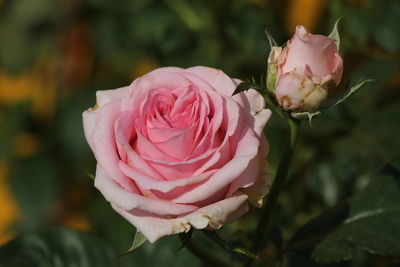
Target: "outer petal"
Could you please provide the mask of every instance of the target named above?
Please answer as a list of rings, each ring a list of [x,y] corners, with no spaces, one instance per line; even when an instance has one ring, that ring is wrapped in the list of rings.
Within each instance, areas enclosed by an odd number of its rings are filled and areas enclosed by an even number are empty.
[[[253,128],[260,137],[261,133],[272,114],[271,110],[265,108],[265,102],[263,97],[254,89],[250,89],[245,92],[242,92],[234,96],[233,99],[241,105],[245,110],[250,111],[251,115],[249,121],[254,120],[252,123]]]
[[[134,212],[136,210],[152,214],[151,216],[156,217],[170,215],[179,215],[197,210],[199,207],[192,205],[185,205],[173,203],[172,202],[148,198],[125,190],[111,179],[98,163],[96,171],[95,187],[102,193],[107,200],[115,206],[126,211]]]
[[[112,90],[105,90],[96,92],[96,108],[91,108],[83,112],[83,123],[85,136],[88,143],[92,150],[94,149],[92,140],[91,135],[93,131],[97,121],[98,117],[98,112],[99,114],[98,108],[114,100],[117,100],[123,97],[128,93],[129,88],[128,86]]]
[[[262,206],[263,202],[262,201],[264,196],[268,193],[271,183],[270,177],[269,166],[266,160],[266,156],[268,153],[269,147],[265,136],[262,136],[261,141],[258,160],[260,161],[259,166],[259,171],[258,169],[259,174],[254,184],[249,187],[245,187],[240,184],[242,181],[239,179],[232,184],[228,192],[227,196],[229,196],[229,191],[234,192],[238,189],[248,195],[248,202],[254,206],[258,207]]]
[[[162,68],[158,68],[148,73],[148,74],[152,74],[160,72],[173,72],[180,73],[184,71],[185,69],[177,67],[160,67]]]
[[[343,69],[343,61],[341,57],[337,52],[335,55],[335,56],[333,64],[334,67],[333,68],[332,74],[333,80],[337,86],[340,82],[342,77]]]
[[[308,77],[305,73],[305,68],[298,68],[291,72],[287,73],[280,76],[276,87],[276,94],[278,101],[282,107],[288,110],[303,111],[307,111],[314,110],[319,107],[322,102],[327,98],[327,90],[314,83],[312,79]]]
[[[308,33],[304,26],[298,26],[296,29],[296,33],[288,44],[287,57],[285,62],[282,67],[282,72],[286,73],[291,71],[297,67],[301,67],[307,64],[311,69],[312,73],[317,76],[322,77],[331,73],[333,69],[333,63],[335,55],[338,52],[335,40],[322,35],[315,35]]]
[[[98,119],[98,111],[95,110],[91,108],[85,111],[84,111],[82,115],[83,125],[85,137],[91,149],[94,151],[94,145],[91,136],[94,129],[97,121]]]
[[[268,154],[269,150],[269,146],[267,141],[264,135],[261,138],[260,145],[257,156],[253,158],[250,162],[248,166],[236,180],[232,182],[226,195],[228,197],[235,193],[238,189],[243,188],[247,188],[245,192],[249,195],[249,199],[254,202],[256,202],[263,196],[267,193],[269,185],[269,176],[265,174],[269,171],[268,168],[266,158]]]
[[[244,194],[238,194],[231,197],[201,208],[185,216],[181,217],[168,219],[160,218],[138,214],[124,210],[117,206],[113,205],[113,208],[121,215],[135,226],[149,241],[153,243],[163,236],[187,232],[193,227],[197,229],[203,229],[207,227],[211,229],[217,229],[224,225],[233,221],[247,212],[248,208],[246,202],[247,196]]]
[[[208,67],[200,66],[195,66],[197,67],[192,67],[185,70],[185,71],[196,75],[208,82],[212,87],[220,93],[229,96],[231,96],[236,88],[236,86],[232,79],[221,70],[216,69]]]
[[[84,115],[84,125],[85,135],[90,145],[97,160],[105,169],[108,174],[117,182],[127,190],[134,192],[138,191],[137,190],[134,184],[129,178],[122,174],[118,167],[118,158],[116,141],[115,140],[114,127],[116,119],[119,115],[120,101],[113,101],[102,106],[94,111],[87,111]]]
[[[97,105],[101,107],[102,106],[112,101],[120,99],[127,96],[127,95],[129,91],[129,86],[125,86],[127,87],[122,87],[117,89],[109,90],[96,91],[96,97]]]

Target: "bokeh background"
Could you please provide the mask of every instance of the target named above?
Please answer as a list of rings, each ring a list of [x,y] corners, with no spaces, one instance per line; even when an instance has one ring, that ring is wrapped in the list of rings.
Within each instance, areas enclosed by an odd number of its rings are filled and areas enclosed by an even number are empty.
[[[303,24],[313,33],[328,34],[337,18],[342,17],[340,25],[341,49],[345,64],[345,79],[353,83],[369,77],[375,80],[343,105],[326,111],[313,122],[313,128],[304,126],[288,184],[280,198],[274,224],[283,227],[283,238],[289,237],[302,225],[325,208],[332,206],[361,188],[380,167],[400,153],[400,0],[221,0],[217,1],[185,0],[138,0],[132,1],[78,0],[0,0],[0,246],[24,232],[55,226],[89,232],[118,254],[129,249],[136,230],[115,213],[95,188],[89,174],[95,171],[94,158],[84,138],[81,117],[82,112],[95,104],[95,91],[125,86],[137,77],[161,66],[173,66],[186,67],[202,65],[223,69],[230,76],[246,79],[253,77],[257,80],[265,73],[269,47],[264,31],[265,26],[279,43],[283,44],[292,34],[296,25]],[[199,262],[184,249],[178,252],[180,244],[176,237],[167,237],[153,245],[147,244],[120,260],[121,266],[201,266]],[[265,130],[271,144],[270,161],[273,173],[276,168],[284,139],[285,123],[275,115]],[[361,254],[356,260],[341,266],[392,266],[393,261]],[[222,231],[229,233],[252,230],[258,211],[253,209],[246,217]],[[229,256],[220,248],[221,257]],[[200,236],[201,241],[212,247]]]

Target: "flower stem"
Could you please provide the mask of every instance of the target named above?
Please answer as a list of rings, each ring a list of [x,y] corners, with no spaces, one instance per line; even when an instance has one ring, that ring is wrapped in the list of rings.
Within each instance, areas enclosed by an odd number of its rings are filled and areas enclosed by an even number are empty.
[[[225,267],[229,267],[232,266],[217,258],[202,247],[197,244],[191,237],[187,238],[186,238],[184,234],[179,234],[179,238],[180,238],[183,245],[187,249],[195,256],[208,266]]]
[[[266,202],[257,226],[256,231],[253,242],[253,252],[257,253],[260,250],[262,242],[264,239],[268,229],[272,217],[272,213],[275,207],[280,192],[285,184],[286,180],[289,170],[298,135],[299,130],[301,122],[288,117],[289,133],[286,139],[284,149],[272,187],[268,195],[267,194]]]

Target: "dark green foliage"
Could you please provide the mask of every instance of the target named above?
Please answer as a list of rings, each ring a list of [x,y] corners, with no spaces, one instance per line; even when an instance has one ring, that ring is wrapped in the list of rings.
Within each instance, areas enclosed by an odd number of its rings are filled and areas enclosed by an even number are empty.
[[[90,267],[94,266],[103,267],[117,267],[117,258],[113,249],[97,237],[87,233],[58,228],[53,228],[32,233],[26,233],[0,248],[0,266],[9,267]]]
[[[384,167],[382,171],[376,175],[368,185],[348,200],[333,208],[327,210],[316,218],[312,220],[297,232],[287,245],[287,250],[306,255],[311,254],[311,258],[319,263],[328,263],[344,261],[352,259],[357,251],[361,251],[384,256],[400,257],[400,236],[398,230],[400,226],[400,161],[398,160]]]

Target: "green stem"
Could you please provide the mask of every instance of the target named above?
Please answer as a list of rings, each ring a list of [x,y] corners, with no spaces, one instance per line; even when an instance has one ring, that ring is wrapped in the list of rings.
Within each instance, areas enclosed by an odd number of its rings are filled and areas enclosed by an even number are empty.
[[[283,152],[277,172],[271,189],[267,197],[266,202],[256,229],[256,231],[253,242],[253,252],[257,253],[260,250],[262,242],[264,239],[270,223],[272,217],[272,213],[274,209],[279,195],[286,181],[296,143],[300,126],[300,122],[289,117],[288,120],[289,129],[290,131],[287,137]]]
[[[195,256],[208,266],[224,267],[228,267],[232,266],[228,264],[221,260],[217,258],[213,255],[211,254],[202,247],[197,244],[191,237],[187,238],[182,234],[180,234],[179,237],[181,239],[183,246],[187,249]]]

